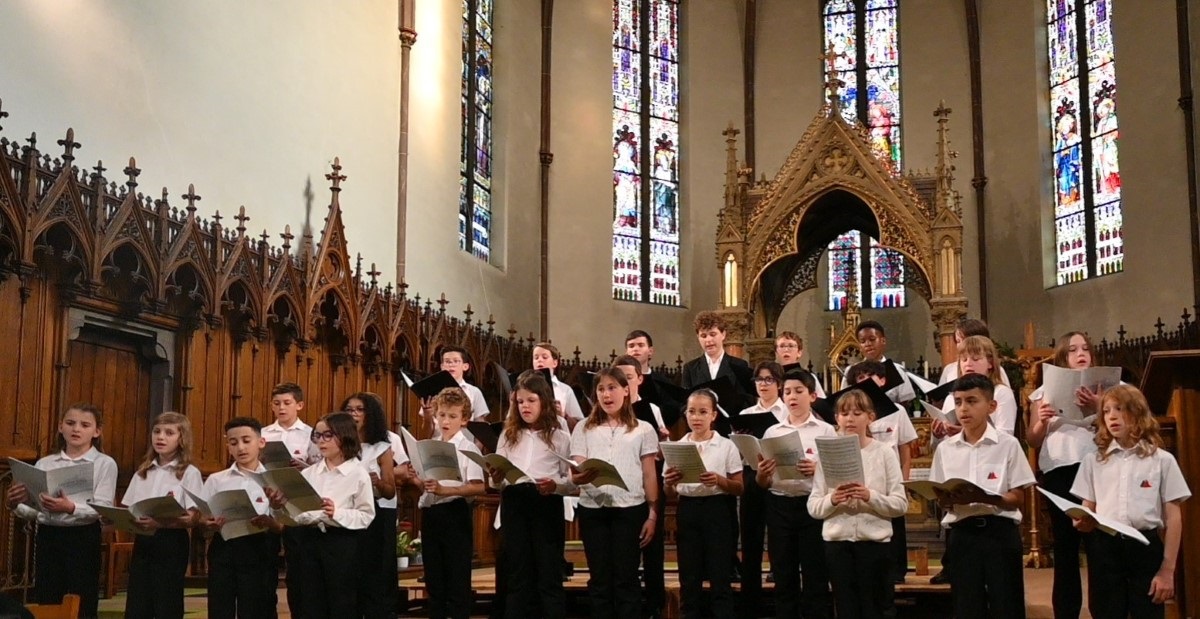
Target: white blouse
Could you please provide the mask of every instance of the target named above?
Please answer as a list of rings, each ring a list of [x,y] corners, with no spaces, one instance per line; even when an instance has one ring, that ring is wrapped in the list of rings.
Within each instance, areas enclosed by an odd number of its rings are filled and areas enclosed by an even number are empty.
[[[48,471],[67,467],[88,462],[93,463],[93,497],[90,501],[102,505],[113,505],[117,481],[118,469],[116,461],[92,447],[87,452],[75,459],[70,458],[65,451],[43,457],[36,462],[36,468]],[[38,510],[23,503],[17,506],[15,513],[19,517],[26,520],[36,520],[39,524],[55,526],[78,526],[92,523],[99,519],[99,514],[83,500],[73,500],[75,507],[74,513],[51,513]],[[29,497],[36,503],[38,497]]]
[[[450,487],[464,486],[464,482],[479,481],[484,481],[484,473],[480,466],[463,455],[462,451],[480,452],[473,440],[467,439],[464,433],[460,430],[448,442],[453,443],[458,451],[458,463],[463,482],[451,480],[439,480],[440,485]],[[439,496],[425,491],[418,500],[418,508],[425,508],[455,500],[465,500],[466,497],[453,495],[445,496]]]
[[[1047,422],[1045,435],[1041,448],[1038,453],[1038,466],[1041,471],[1046,472],[1057,468],[1081,463],[1088,455],[1096,453],[1094,424],[1095,414],[1085,417],[1087,424],[1083,426],[1066,422],[1061,417],[1056,417]],[[1044,389],[1040,387],[1030,395],[1032,407],[1031,415],[1037,416],[1037,407],[1044,398]]]
[[[331,467],[323,460],[301,471],[301,475],[309,482],[320,497],[334,500],[334,513],[331,519],[321,510],[306,511],[296,515],[294,519],[299,525],[310,525],[314,524],[355,530],[367,528],[375,515],[375,506],[371,481],[365,467],[358,458],[352,458],[335,467]]]
[[[1183,500],[1191,497],[1191,492],[1173,455],[1160,447],[1152,454],[1142,458],[1135,449],[1124,449],[1114,441],[1109,447],[1107,460],[1102,463],[1096,455],[1085,457],[1071,489],[1072,494],[1096,504],[1096,513],[1144,531],[1163,527],[1163,504]]]
[[[572,457],[595,458],[611,463],[620,474],[628,490],[624,490],[611,486],[597,487],[589,483],[580,487],[580,506],[589,508],[608,507],[630,507],[643,504],[646,500],[643,478],[642,457],[658,453],[658,442],[657,433],[648,422],[637,420],[637,426],[631,429],[624,425],[613,428],[602,426],[587,428],[587,421],[577,424],[571,437],[570,450]]]
[[[189,491],[199,496],[203,484],[201,474],[195,466],[189,465],[184,471],[182,478],[176,476],[178,465],[177,460],[161,466],[156,459],[147,470],[145,479],[136,473],[132,476],[121,503],[128,507],[144,499],[165,496],[173,497],[183,508],[195,507],[185,490]]]
[[[713,472],[726,477],[742,471],[742,464],[740,455],[735,445],[728,439],[714,432],[711,438],[702,442],[694,440],[690,432],[680,439],[679,443],[693,443],[697,446],[706,471]],[[678,494],[685,497],[704,497],[728,494],[717,486],[707,486],[702,483],[680,483],[675,486]]]
[[[496,453],[506,458],[527,475],[517,483],[532,483],[538,479],[551,478],[561,488],[568,484],[569,475],[567,465],[558,456],[569,457],[571,438],[563,429],[555,429],[551,437],[552,446],[547,444],[537,431],[527,428],[521,430],[516,443],[509,443],[507,436],[502,433],[499,442]]]

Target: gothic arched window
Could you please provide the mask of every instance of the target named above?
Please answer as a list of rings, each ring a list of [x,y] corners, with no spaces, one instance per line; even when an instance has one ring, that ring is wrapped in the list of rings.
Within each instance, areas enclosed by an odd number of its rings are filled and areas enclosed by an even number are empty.
[[[676,306],[681,304],[680,288],[679,137],[679,0],[614,0],[613,7],[613,223],[613,298]]]
[[[1056,283],[1060,285],[1121,271],[1123,267],[1121,184],[1118,162],[1118,132],[1115,96],[1116,89],[1111,0],[1047,0],[1047,21],[1051,127],[1054,180],[1054,212]]]
[[[492,34],[493,0],[463,0],[462,47],[463,51],[461,103],[462,111],[462,146],[460,164],[459,247],[485,261],[489,261],[491,244],[492,134],[493,59]]]
[[[848,122],[860,121],[866,126],[876,154],[892,163],[899,170],[901,161],[900,88],[900,67],[898,37],[897,0],[826,0],[823,7],[824,33],[824,48],[838,54],[834,66],[845,85],[841,95],[841,114]],[[829,276],[828,309],[835,310],[844,306],[849,278],[856,277],[859,306],[874,308],[903,307],[906,303],[904,262],[902,254],[879,246],[875,239],[868,237],[870,243],[863,243],[864,233],[852,229],[833,241],[827,248]]]

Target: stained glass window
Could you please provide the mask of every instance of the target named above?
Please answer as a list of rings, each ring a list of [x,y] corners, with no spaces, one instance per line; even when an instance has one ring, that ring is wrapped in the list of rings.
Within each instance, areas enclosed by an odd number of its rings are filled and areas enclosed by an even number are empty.
[[[680,219],[679,214],[679,0],[613,0],[613,120],[612,131],[613,157],[613,297],[620,300],[643,301],[666,305],[680,305],[679,278]]]
[[[841,93],[841,115],[848,120],[866,125],[872,146],[879,157],[899,171],[902,157],[900,113],[900,79],[897,0],[826,0],[823,7],[824,27],[824,48],[838,55],[833,61],[834,67],[845,86]],[[903,307],[906,303],[903,254],[880,246],[873,238],[865,245],[860,231],[849,231],[829,245],[829,280],[828,309],[839,309],[844,305],[849,278],[854,277],[860,305],[868,298],[870,308]]]
[[[1047,22],[1054,199],[1056,282],[1060,285],[1121,271],[1123,267],[1122,213],[1120,201],[1121,182],[1118,161],[1115,61],[1112,31],[1112,0],[1047,0]]]
[[[490,259],[492,155],[492,106],[493,58],[492,35],[493,0],[463,0],[462,45],[463,59],[461,80],[462,137],[460,167],[459,247],[486,262]]]

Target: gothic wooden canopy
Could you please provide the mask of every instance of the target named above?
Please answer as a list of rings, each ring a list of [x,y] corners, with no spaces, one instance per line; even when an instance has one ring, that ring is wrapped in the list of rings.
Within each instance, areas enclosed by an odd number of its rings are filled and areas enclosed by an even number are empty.
[[[939,333],[950,334],[967,307],[961,284],[962,228],[958,197],[952,188],[953,175],[946,128],[950,111],[943,104],[936,112],[939,124],[937,169],[929,185],[932,201],[918,194],[919,178],[899,175],[887,158],[874,152],[865,129],[842,118],[836,97],[821,108],[772,181],[752,182],[751,171],[737,165],[736,129],[726,129],[727,163],[724,207],[721,212],[716,241],[716,261],[722,276],[722,307],[741,338],[763,338],[773,331],[785,303],[805,289],[816,285],[815,271],[825,247],[840,234],[856,228],[877,239],[880,245],[900,252],[905,257],[907,285],[929,302]]]

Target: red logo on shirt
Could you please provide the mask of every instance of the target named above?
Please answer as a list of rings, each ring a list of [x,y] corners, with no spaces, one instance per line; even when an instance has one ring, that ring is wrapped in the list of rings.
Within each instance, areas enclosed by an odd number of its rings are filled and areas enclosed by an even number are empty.
[[[814,453],[812,448],[811,447],[806,450],[806,454],[808,454],[810,455]]]
[[[174,498],[174,492],[169,490],[166,495],[168,497]]]
[[[988,477],[987,475],[987,480],[995,480],[997,479],[997,475],[993,472],[989,472]]]
[[[263,501],[263,497],[259,496],[261,497],[257,497],[255,501],[257,503],[262,503]]]
[[[892,427],[888,427],[886,430],[886,433],[891,433],[893,432],[893,428]]]
[[[299,455],[301,453],[300,450],[294,450],[293,454]]]
[[[1141,488],[1152,488],[1151,483],[1147,480],[1143,480],[1140,485]]]

